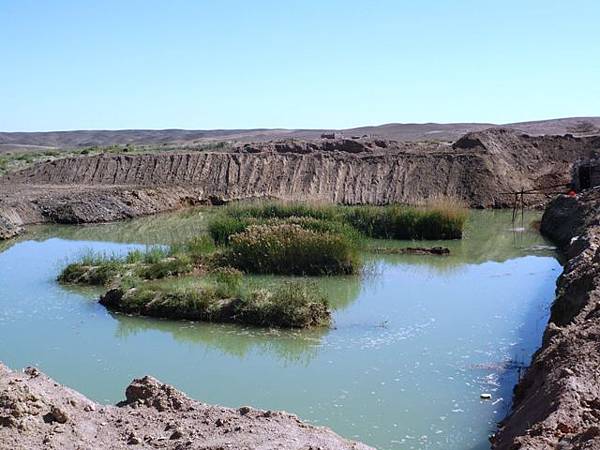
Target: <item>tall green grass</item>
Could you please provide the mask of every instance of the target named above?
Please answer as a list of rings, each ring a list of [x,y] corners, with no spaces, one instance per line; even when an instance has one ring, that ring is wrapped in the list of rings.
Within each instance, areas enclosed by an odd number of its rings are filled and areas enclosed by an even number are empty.
[[[282,219],[292,217],[310,217],[323,220],[336,220],[339,216],[339,207],[332,204],[307,203],[272,201],[262,202],[241,203],[235,203],[224,207],[226,215],[231,217],[242,218],[275,219]]]
[[[181,275],[191,272],[196,264],[215,249],[214,243],[207,237],[199,237],[171,247],[154,246],[141,250],[134,250],[123,256],[112,255],[103,253],[87,252],[80,256],[78,261],[68,264],[58,276],[58,281],[64,283],[98,285],[108,285],[119,279],[126,278],[130,280],[144,279],[151,280]]]
[[[332,232],[345,235],[355,240],[360,240],[361,234],[372,238],[414,240],[437,240],[461,238],[464,224],[468,216],[468,210],[464,204],[451,198],[441,197],[431,200],[421,207],[412,207],[396,205],[378,206],[347,206],[295,203],[269,202],[231,205],[223,208],[220,214],[209,223],[209,233],[218,244],[227,244],[231,236],[245,230],[251,225],[274,224],[280,223],[297,224],[304,228],[319,232]]]
[[[458,204],[453,207],[449,204],[438,203],[422,207],[412,207],[392,205],[383,207],[365,206],[349,208],[345,215],[345,220],[354,227],[365,235],[373,238],[407,240],[434,240],[461,239],[464,224],[468,216],[468,210]]]
[[[296,224],[279,224],[275,225],[255,225],[248,227],[245,231],[232,235],[229,240],[229,245],[222,255],[224,263],[248,273],[300,275],[322,275],[349,274],[357,272],[359,267],[358,253],[356,243],[341,234],[308,230]]]

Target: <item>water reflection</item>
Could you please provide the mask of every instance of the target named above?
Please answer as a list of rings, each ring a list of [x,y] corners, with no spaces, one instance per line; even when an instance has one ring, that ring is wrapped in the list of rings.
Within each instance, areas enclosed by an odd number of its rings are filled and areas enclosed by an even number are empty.
[[[306,330],[269,330],[225,324],[214,324],[187,322],[177,322],[130,316],[119,314],[110,314],[118,323],[115,335],[121,340],[149,330],[168,333],[177,341],[182,343],[201,344],[212,349],[216,349],[223,353],[243,360],[248,354],[257,352],[270,354],[287,365],[302,365],[306,366],[316,357],[321,340],[330,330],[325,328]]]
[[[529,255],[552,256],[556,255],[555,247],[539,234],[536,228],[540,218],[540,213],[536,211],[525,211],[524,216],[524,226],[516,232],[510,211],[489,210],[479,211],[472,211],[470,217],[465,226],[463,239],[448,241],[426,241],[420,242],[398,241],[370,241],[370,245],[376,247],[394,247],[402,248],[418,246],[432,247],[437,246],[450,248],[450,256],[420,255],[368,254],[367,261],[382,261],[388,264],[406,264],[427,266],[438,273],[451,273],[466,264],[479,264],[489,261],[501,262],[512,259]]]
[[[169,244],[190,238],[206,231],[208,219],[214,212],[216,208],[203,207],[187,209],[171,213],[166,213],[107,224],[66,225],[48,224],[28,227],[28,234],[23,238],[43,241],[51,237],[58,237],[64,239],[83,241],[106,241],[123,243],[156,244]]]
[[[527,255],[554,256],[554,247],[537,232],[534,225],[540,220],[540,211],[525,211],[523,223],[524,227],[520,227],[520,217],[516,229],[510,211],[496,210],[473,210],[466,224],[463,239],[451,241],[428,241],[420,242],[371,240],[370,245],[377,247],[441,246],[450,248],[451,255],[447,257],[415,255],[365,254],[366,261],[382,261],[389,263],[426,265],[442,272],[467,264],[477,264],[487,261],[502,261]],[[0,252],[19,241],[26,240],[42,241],[54,237],[82,241],[101,241],[146,244],[168,244],[190,238],[206,231],[208,220],[217,208],[204,207],[184,210],[178,212],[140,218],[117,223],[79,226],[69,225],[42,225],[30,227],[25,235],[16,240],[0,242]]]

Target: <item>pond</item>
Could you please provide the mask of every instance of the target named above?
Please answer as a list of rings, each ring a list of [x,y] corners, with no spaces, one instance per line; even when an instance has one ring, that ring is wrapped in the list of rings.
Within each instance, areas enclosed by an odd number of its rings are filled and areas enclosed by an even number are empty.
[[[528,211],[516,231],[509,211],[472,211],[463,240],[446,242],[378,242],[377,246],[445,246],[451,249],[451,256],[383,255],[366,254],[368,270],[361,276],[311,279],[330,295],[335,327],[325,330],[294,331],[266,330],[236,326],[157,320],[111,314],[97,303],[99,289],[64,288],[54,280],[64,265],[88,249],[119,253],[147,244],[166,244],[204,231],[209,209],[196,209],[113,224],[89,226],[35,226],[21,239],[0,243],[0,361],[15,369],[34,364],[48,375],[100,402],[114,403],[124,398],[124,389],[132,378],[150,374],[180,389],[197,400],[234,407],[249,405],[265,409],[285,409],[312,423],[327,426],[343,436],[365,442],[380,449],[489,449],[488,438],[510,407],[512,389],[521,371],[539,345],[554,295],[555,281],[561,270],[554,251],[532,226],[540,214]],[[275,277],[256,277],[257,284],[279,281]],[[492,400],[480,400],[481,393],[490,393]]]

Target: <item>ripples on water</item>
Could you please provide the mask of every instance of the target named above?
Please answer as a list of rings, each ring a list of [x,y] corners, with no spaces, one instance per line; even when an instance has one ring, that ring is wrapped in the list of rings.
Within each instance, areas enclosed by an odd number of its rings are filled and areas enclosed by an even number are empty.
[[[86,249],[123,253],[140,244],[169,243],[171,236],[181,237],[204,231],[206,210],[197,210],[116,224],[82,227],[38,227],[19,241],[0,244],[0,359],[15,369],[34,363],[51,376],[99,401],[113,403],[123,398],[123,389],[133,377],[149,373],[202,401],[234,406],[250,404],[267,409],[286,409],[313,423],[329,426],[346,437],[358,439],[382,449],[488,449],[487,437],[507,411],[519,366],[526,363],[540,343],[559,268],[551,247],[529,226],[518,233],[511,232],[510,212],[474,211],[463,241],[424,243],[451,247],[451,257],[384,255],[366,255],[370,269],[365,277],[336,277],[315,281],[331,296],[335,322],[332,330],[287,331],[157,320],[110,314],[96,302],[98,289],[63,288],[53,280],[64,263]],[[255,277],[256,284],[278,282],[276,277]],[[491,402],[479,400],[482,392],[493,394]],[[412,246],[416,244],[397,242],[384,245]],[[526,215],[526,224],[537,218],[535,214]]]

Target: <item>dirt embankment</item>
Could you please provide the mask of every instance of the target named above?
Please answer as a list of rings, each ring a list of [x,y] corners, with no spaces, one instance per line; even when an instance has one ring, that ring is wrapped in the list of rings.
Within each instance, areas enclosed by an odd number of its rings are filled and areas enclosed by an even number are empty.
[[[545,332],[541,349],[535,354],[530,368],[515,389],[514,406],[511,415],[504,420],[494,442],[493,449],[563,449],[600,449],[600,222],[600,188],[581,193],[576,199],[562,196],[550,203],[543,216],[542,232],[560,245],[566,260],[563,273],[557,283],[557,297],[552,308],[550,322]]]
[[[475,207],[501,207],[511,204],[513,197],[505,192],[546,187],[568,182],[571,162],[600,149],[600,137],[544,136],[532,137],[504,129],[493,129],[482,132],[467,134],[452,145],[436,143],[404,143],[380,140],[352,140],[245,144],[226,152],[165,153],[138,155],[107,155],[71,158],[42,163],[0,179],[0,236],[10,237],[24,224],[43,222],[78,223],[110,221],[175,209],[186,205],[221,202],[238,199],[268,197],[293,200],[310,200],[354,204],[414,203],[434,196],[447,195],[459,197]],[[530,205],[544,202],[544,196],[526,196]]]
[[[178,449],[214,450],[221,449],[272,449],[373,450],[365,445],[345,440],[328,429],[304,424],[297,417],[284,412],[262,411],[247,407],[232,409],[204,404],[190,399],[181,392],[150,377],[135,380],[126,388],[126,400],[115,406],[99,405],[76,392],[60,385],[35,369],[29,368],[23,373],[13,372],[0,363],[0,449],[62,449]]]

